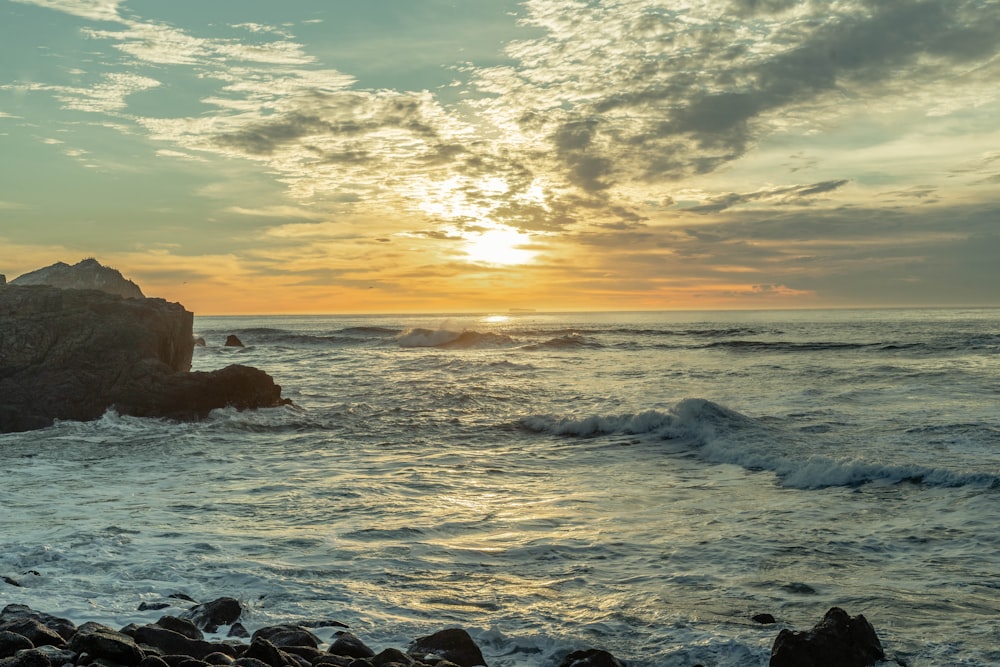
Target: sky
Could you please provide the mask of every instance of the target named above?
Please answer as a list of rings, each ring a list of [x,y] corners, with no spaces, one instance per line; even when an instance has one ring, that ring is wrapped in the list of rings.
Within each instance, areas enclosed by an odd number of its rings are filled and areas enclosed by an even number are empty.
[[[1000,0],[295,0],[0,0],[0,271],[8,278],[57,262],[95,257],[138,283],[146,294],[180,302],[197,314],[334,313],[807,308],[811,307],[1000,306]]]

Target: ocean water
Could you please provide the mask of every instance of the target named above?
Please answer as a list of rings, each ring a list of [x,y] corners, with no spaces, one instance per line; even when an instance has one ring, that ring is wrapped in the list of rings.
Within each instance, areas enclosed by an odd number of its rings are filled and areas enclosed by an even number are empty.
[[[1000,310],[946,310],[559,314],[527,313],[463,316],[196,317],[195,329],[209,344],[195,352],[196,371],[240,363],[268,370],[296,405],[257,412],[216,411],[205,422],[184,424],[107,415],[93,423],[62,422],[40,432],[0,435],[0,572],[22,586],[0,584],[0,604],[19,603],[80,622],[152,622],[165,612],[136,609],[177,592],[205,601],[228,594],[244,602],[248,629],[281,622],[341,621],[377,651],[450,626],[469,629],[492,666],[555,666],[569,649],[603,648],[635,666],[764,666],[780,628],[808,629],[833,605],[870,619],[889,654],[908,665],[1000,665]],[[766,612],[778,618],[777,625],[757,625],[750,616]],[[238,334],[246,348],[223,347],[227,334]]]

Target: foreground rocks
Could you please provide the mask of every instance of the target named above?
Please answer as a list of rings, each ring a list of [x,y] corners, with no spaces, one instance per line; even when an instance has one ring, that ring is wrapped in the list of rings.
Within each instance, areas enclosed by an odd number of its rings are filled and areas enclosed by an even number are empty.
[[[193,315],[178,304],[155,298],[129,298],[94,290],[66,289],[45,285],[18,286],[13,283],[0,287],[0,432],[23,431],[50,426],[56,419],[86,421],[96,419],[112,408],[125,415],[186,420],[203,418],[214,408],[233,406],[241,410],[284,405],[280,387],[263,371],[239,365],[212,372],[189,373],[193,350]]]
[[[77,627],[69,621],[35,611],[23,605],[9,605],[0,612],[0,667],[63,667],[67,665],[99,665],[103,667],[204,667],[211,665],[243,667],[474,667],[487,664],[479,648],[465,630],[449,629],[418,639],[406,650],[389,648],[377,653],[349,632],[341,631],[327,649],[323,651],[319,638],[308,628],[295,625],[280,625],[258,629],[247,642],[231,639],[220,641],[205,640],[204,631],[218,630],[220,624],[242,628],[237,620],[242,611],[237,600],[221,598],[204,605],[197,605],[179,616],[164,616],[155,623],[140,626],[133,624],[117,630],[91,621]],[[342,625],[334,621],[319,625]]]
[[[465,629],[451,628],[414,640],[406,649],[390,648],[377,652],[337,621],[321,621],[304,625],[285,624],[261,628],[250,635],[239,622],[243,609],[234,598],[222,598],[203,604],[197,604],[175,615],[165,615],[150,625],[131,624],[118,630],[91,621],[77,627],[72,622],[16,604],[7,605],[0,613],[0,667],[63,667],[93,665],[101,667],[357,667],[474,667],[488,665],[480,649]],[[843,610],[834,606],[812,630],[803,633],[782,629],[774,643],[769,667],[869,667],[886,658],[874,629],[862,615],[851,617]],[[600,649],[587,649],[568,653],[557,667],[627,667],[627,663]],[[327,648],[310,627],[339,627]],[[175,603],[142,604],[140,610],[167,609]],[[217,634],[228,628],[227,640],[207,639],[205,633]],[[171,596],[193,602],[187,596]]]
[[[851,617],[842,609],[835,607],[829,610],[821,621],[809,631],[802,632],[785,629],[781,631],[773,644],[769,667],[867,667],[886,657],[875,630],[863,615]]]

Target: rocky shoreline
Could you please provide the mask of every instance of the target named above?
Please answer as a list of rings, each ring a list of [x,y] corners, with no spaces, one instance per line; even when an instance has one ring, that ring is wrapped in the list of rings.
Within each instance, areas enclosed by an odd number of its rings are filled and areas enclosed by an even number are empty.
[[[251,634],[239,621],[244,611],[239,601],[226,596],[201,605],[185,595],[175,595],[170,602],[140,604],[139,611],[166,610],[187,602],[194,605],[149,624],[130,624],[117,630],[91,621],[78,626],[71,621],[18,604],[8,604],[0,613],[0,667],[474,667],[487,665],[481,650],[466,630],[451,627],[412,641],[406,649],[388,648],[377,653],[340,621],[326,620],[262,627]],[[844,610],[833,607],[813,629],[803,632],[781,629],[772,648],[769,667],[868,667],[886,659],[875,630],[862,614],[851,618]],[[628,667],[626,662],[603,650],[590,648],[566,654],[557,667]],[[326,646],[313,630],[334,627],[333,639]]]

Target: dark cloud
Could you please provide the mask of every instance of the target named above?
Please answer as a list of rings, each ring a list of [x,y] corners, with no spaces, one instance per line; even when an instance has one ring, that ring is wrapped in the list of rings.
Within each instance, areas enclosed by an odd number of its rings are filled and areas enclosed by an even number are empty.
[[[848,183],[848,179],[836,179],[805,185],[786,186],[761,190],[749,193],[728,193],[716,196],[709,203],[683,209],[686,212],[703,214],[720,212],[735,206],[756,201],[766,201],[773,205],[806,205],[810,203],[810,198],[837,190]]]

